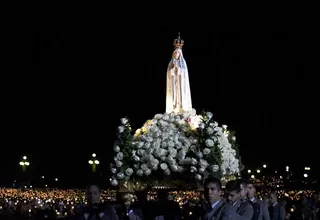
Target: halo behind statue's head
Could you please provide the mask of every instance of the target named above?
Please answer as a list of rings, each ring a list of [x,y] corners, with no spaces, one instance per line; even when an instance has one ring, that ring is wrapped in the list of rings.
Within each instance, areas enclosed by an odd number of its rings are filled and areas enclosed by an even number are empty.
[[[182,48],[184,44],[184,40],[182,38],[181,40],[180,33],[178,33],[178,38],[174,40],[173,45],[174,45],[174,49],[182,49]]]

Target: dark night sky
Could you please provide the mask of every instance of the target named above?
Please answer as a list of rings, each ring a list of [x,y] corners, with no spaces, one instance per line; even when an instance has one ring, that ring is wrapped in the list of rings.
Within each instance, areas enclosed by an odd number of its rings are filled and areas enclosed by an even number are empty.
[[[311,76],[318,73],[314,68],[316,60],[313,53],[316,36],[302,28],[303,24],[291,23],[280,19],[275,26],[253,21],[246,26],[234,24],[228,27],[227,22],[223,23],[206,19],[202,21],[189,18],[180,24],[168,18],[149,19],[152,25],[148,25],[144,19],[125,19],[121,21],[100,16],[92,11],[82,14],[70,5],[51,11],[5,16],[5,65],[1,72],[7,79],[2,81],[3,95],[2,108],[3,125],[0,167],[0,177],[15,176],[12,171],[17,168],[17,162],[23,154],[27,154],[34,165],[36,174],[49,173],[54,176],[73,179],[89,169],[87,163],[91,153],[96,152],[102,161],[103,168],[107,169],[116,129],[121,117],[126,116],[131,119],[134,128],[138,128],[148,119],[165,110],[165,83],[166,69],[173,50],[172,42],[179,31],[185,41],[184,54],[189,70],[193,106],[199,112],[204,109],[211,110],[220,124],[226,124],[237,132],[237,136],[245,164],[259,164],[261,160],[276,164],[305,164],[316,160],[317,154],[308,154],[319,144],[312,132],[316,113],[316,90]],[[219,28],[224,25],[229,28]]]

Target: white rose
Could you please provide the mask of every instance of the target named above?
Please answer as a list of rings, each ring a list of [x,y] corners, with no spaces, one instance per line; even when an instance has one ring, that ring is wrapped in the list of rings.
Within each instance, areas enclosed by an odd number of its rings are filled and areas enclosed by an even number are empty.
[[[169,166],[165,163],[161,163],[160,166],[160,167],[162,170],[166,170],[168,167]]]
[[[206,131],[208,135],[209,135],[213,134],[214,130],[212,128],[208,127]]]
[[[112,180],[111,181],[111,185],[116,186],[118,185],[118,181],[114,179]]]
[[[120,147],[117,145],[115,145],[113,151],[114,149],[114,152],[118,153],[120,151]]]
[[[123,133],[125,128],[124,126],[119,126],[118,129],[119,133]]]
[[[121,122],[123,125],[127,124],[128,120],[127,118],[121,118]]]
[[[169,176],[171,172],[169,171],[171,170],[168,169],[164,170],[164,174],[168,176]]]
[[[196,174],[195,177],[196,180],[199,181],[203,178],[202,177],[200,174]]]
[[[213,140],[209,139],[207,139],[205,143],[207,145],[205,146],[212,147],[214,146],[214,144]]]
[[[203,154],[206,155],[210,154],[211,150],[209,148],[206,148],[203,150]]]
[[[127,168],[125,172],[125,173],[127,176],[131,176],[133,173],[133,169],[131,168]]]
[[[119,160],[115,162],[117,167],[119,168],[122,167],[123,164],[121,160],[120,162]]]
[[[219,166],[217,165],[213,165],[212,164],[211,169],[213,172],[218,172],[219,170]]]
[[[207,111],[206,116],[209,120],[213,117],[213,114],[210,112],[208,112]]]
[[[112,168],[111,171],[111,173],[115,174],[117,171],[117,169],[116,168]]]
[[[202,158],[203,156],[202,152],[198,151],[200,152],[197,152],[196,154],[198,158]]]
[[[140,169],[136,171],[136,174],[139,176],[143,176],[143,171]]]
[[[121,172],[120,171],[117,175],[118,180],[119,179],[123,179],[124,178],[124,174]]]
[[[120,153],[117,153],[117,159],[119,160],[123,160],[123,156],[124,156],[122,152],[118,152]]]

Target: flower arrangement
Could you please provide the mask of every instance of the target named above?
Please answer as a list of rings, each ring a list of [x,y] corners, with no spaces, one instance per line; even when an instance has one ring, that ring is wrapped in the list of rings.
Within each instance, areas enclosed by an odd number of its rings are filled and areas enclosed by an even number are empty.
[[[111,184],[116,186],[122,181],[144,182],[162,180],[160,179],[174,180],[185,179],[201,181],[210,175],[221,178],[227,176],[234,176],[238,175],[240,171],[241,163],[236,144],[234,133],[228,131],[226,124],[219,127],[218,123],[214,121],[212,112],[204,112],[198,116],[195,111],[187,113],[156,114],[153,119],[149,120],[139,129],[133,133],[128,118],[121,118],[121,125],[118,127],[117,138],[113,149],[115,153],[114,161],[111,165],[111,171],[113,175],[111,179]]]

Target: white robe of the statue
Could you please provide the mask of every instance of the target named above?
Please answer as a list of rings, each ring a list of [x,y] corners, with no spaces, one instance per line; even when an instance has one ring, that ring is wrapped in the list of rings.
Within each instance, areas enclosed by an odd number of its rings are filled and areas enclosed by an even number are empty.
[[[180,55],[177,61],[173,56],[168,66],[167,72],[166,99],[166,113],[170,113],[175,112],[173,113],[192,112],[192,106],[190,86],[189,82],[188,69],[185,61],[183,57],[182,51],[181,49],[177,49]],[[175,86],[176,79],[180,79],[179,86]],[[180,98],[175,95],[180,94]],[[177,68],[174,67],[176,62]],[[175,103],[176,100],[179,103]],[[179,104],[176,107],[175,104]],[[175,91],[178,89],[180,91]]]

